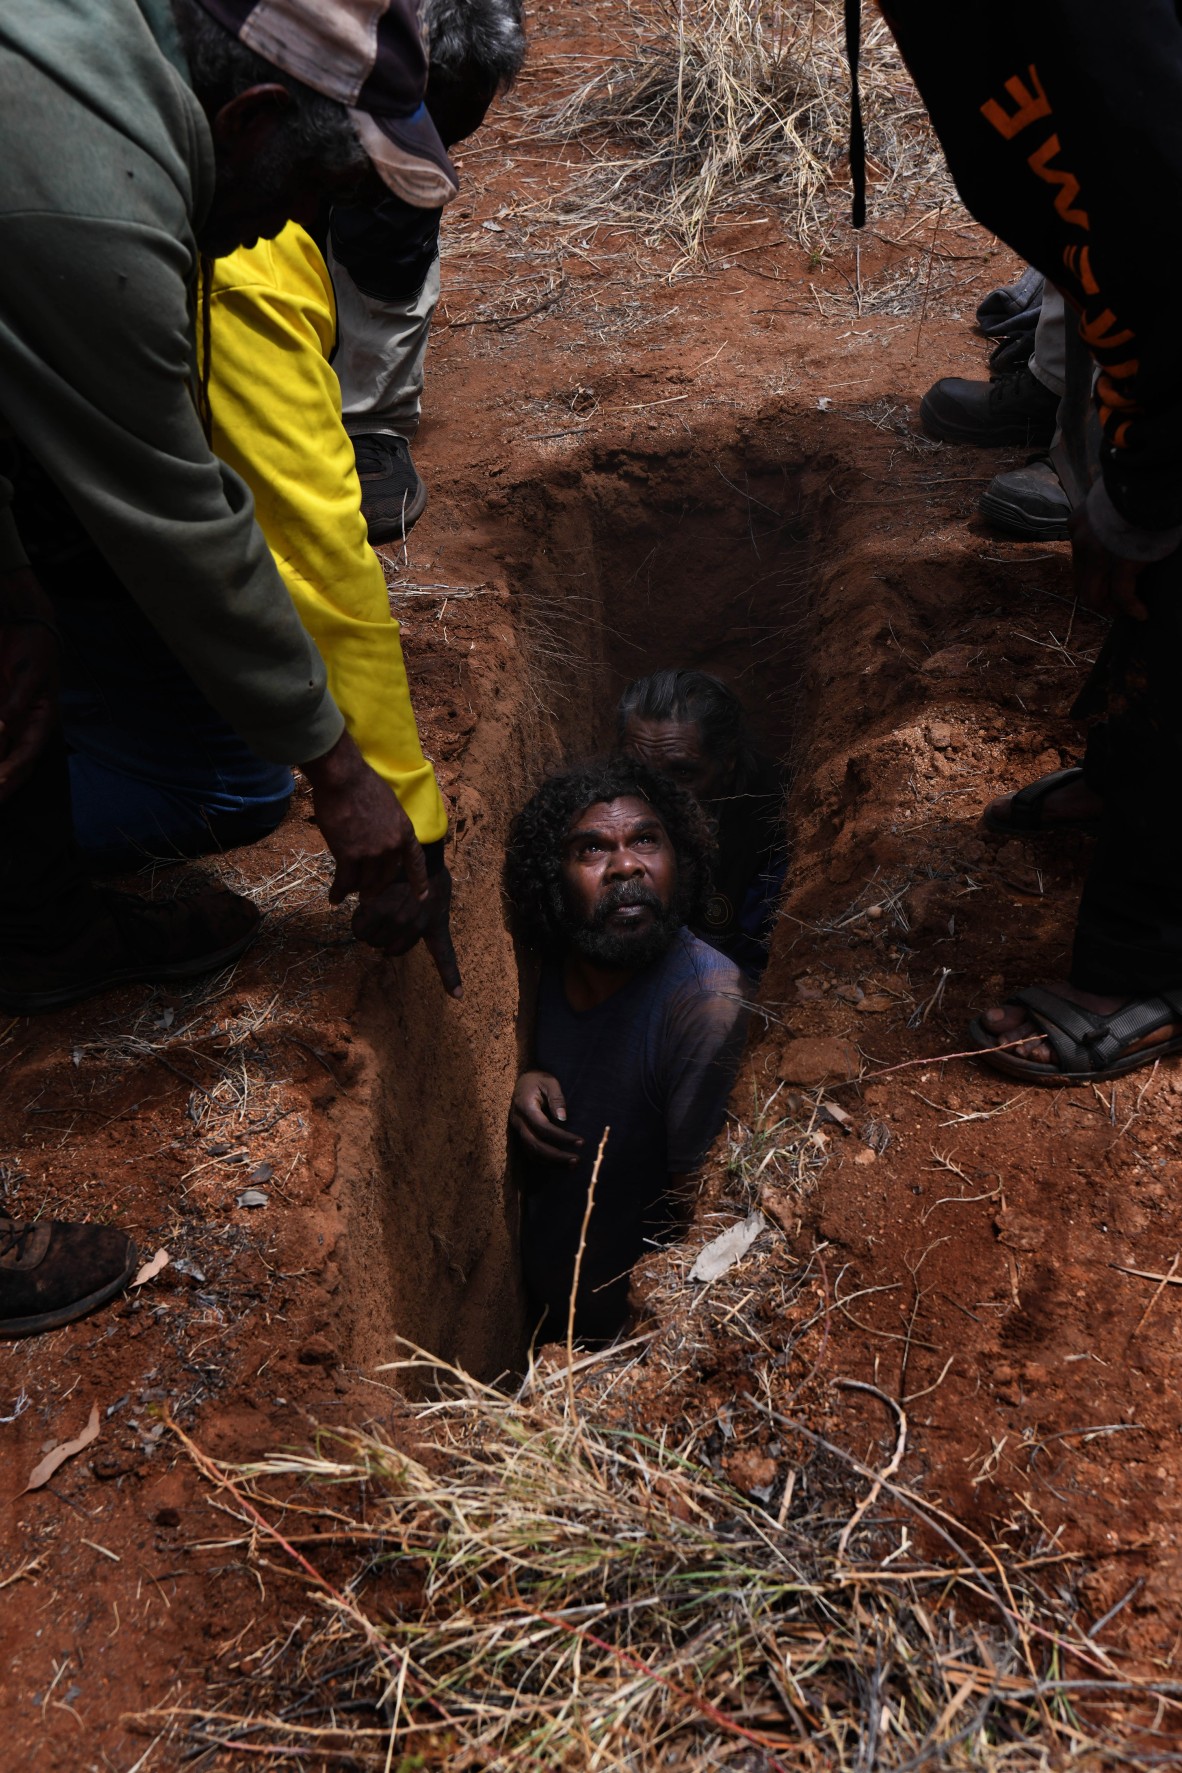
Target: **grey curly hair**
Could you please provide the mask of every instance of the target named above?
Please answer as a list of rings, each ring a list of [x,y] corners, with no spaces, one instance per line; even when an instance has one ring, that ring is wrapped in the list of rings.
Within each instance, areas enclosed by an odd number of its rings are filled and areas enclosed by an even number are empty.
[[[513,83],[524,61],[526,44],[520,0],[420,0],[429,46],[429,72],[426,103],[445,144],[461,140],[478,127],[490,103]]]

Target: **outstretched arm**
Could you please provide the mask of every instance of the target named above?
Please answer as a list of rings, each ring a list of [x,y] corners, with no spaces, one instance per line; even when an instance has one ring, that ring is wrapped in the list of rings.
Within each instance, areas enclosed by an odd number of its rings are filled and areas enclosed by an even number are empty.
[[[385,799],[371,786],[368,809],[385,827],[401,826],[403,862],[390,870],[364,859],[353,875],[337,874],[341,894],[357,888],[362,899],[353,924],[357,937],[391,954],[404,954],[422,938],[432,955],[445,987],[457,997],[462,992],[449,927],[451,881],[442,859],[447,817],[433,771],[421,750],[399,636],[380,562],[368,543],[352,446],[341,421],[339,388],[329,360],[335,333],[333,291],[323,258],[305,230],[292,223],[275,239],[217,262],[211,293],[210,399],[216,448],[252,488],[257,516],[301,621],[324,655],[329,683],[356,753],[385,787]]]

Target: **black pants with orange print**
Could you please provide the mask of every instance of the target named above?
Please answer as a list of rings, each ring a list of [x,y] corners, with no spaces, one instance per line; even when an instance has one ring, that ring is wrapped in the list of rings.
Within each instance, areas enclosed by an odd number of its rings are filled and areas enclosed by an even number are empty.
[[[1071,982],[1081,989],[1116,995],[1144,995],[1182,987],[1182,818],[1176,801],[1182,792],[1182,551],[1145,571],[1140,587],[1150,612],[1147,622],[1117,618],[1091,688],[1103,688],[1107,711],[1103,724],[1089,739],[1086,778],[1105,798],[1104,824],[1085,883],[1073,947]]]

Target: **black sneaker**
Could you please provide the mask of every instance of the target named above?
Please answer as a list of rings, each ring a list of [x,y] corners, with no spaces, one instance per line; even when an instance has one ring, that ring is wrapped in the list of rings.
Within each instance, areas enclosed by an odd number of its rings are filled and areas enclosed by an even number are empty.
[[[1049,459],[1038,455],[1021,468],[996,476],[981,497],[980,514],[994,527],[1018,539],[1037,541],[1064,541],[1069,539],[1068,522],[1072,505]]]
[[[929,436],[953,442],[983,446],[1024,445],[1050,445],[1056,426],[1059,397],[1044,386],[1025,365],[987,382],[947,377],[934,384],[920,404],[920,425]]]
[[[47,1221],[22,1224],[0,1213],[0,1337],[14,1337],[39,1333],[64,1325],[109,1301],[124,1288],[134,1272],[137,1258],[135,1247],[126,1234],[102,1225]]]
[[[104,888],[94,891],[94,916],[53,950],[0,949],[0,1009],[22,1016],[52,1011],[126,984],[189,979],[230,965],[255,939],[262,919],[253,901],[222,888],[204,889],[187,897],[160,902]]]
[[[352,438],[362,493],[362,511],[367,521],[370,543],[375,544],[401,540],[421,515],[427,503],[427,490],[414,465],[407,440],[401,436],[377,433],[361,433]]]

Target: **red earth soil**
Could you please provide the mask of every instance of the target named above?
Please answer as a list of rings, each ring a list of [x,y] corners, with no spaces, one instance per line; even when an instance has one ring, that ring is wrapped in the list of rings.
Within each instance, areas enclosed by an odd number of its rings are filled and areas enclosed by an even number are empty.
[[[816,265],[763,208],[718,225],[704,260],[678,267],[671,248],[550,220],[537,195],[563,189],[562,153],[525,138],[570,43],[536,24],[536,67],[501,120],[472,146],[450,240],[417,456],[432,502],[391,573],[424,740],[449,796],[464,1004],[446,1002],[423,955],[389,964],[350,944],[347,913],[327,909],[325,858],[302,796],[276,836],[209,869],[255,888],[270,912],[265,936],[229,977],[188,995],[130,989],[68,1014],[0,1025],[0,1186],[10,1210],[115,1220],[171,1266],[110,1308],[55,1335],[10,1347],[5,1360],[0,1574],[9,1767],[137,1769],[177,1764],[182,1750],[142,1714],[188,1703],[292,1622],[234,1552],[201,1549],[234,1527],[212,1509],[167,1418],[215,1455],[242,1459],[308,1439],[311,1424],[397,1423],[395,1397],[377,1369],[402,1335],[492,1376],[520,1352],[503,1126],[514,1063],[515,975],[496,890],[506,820],[546,766],[603,740],[623,677],[669,661],[716,665],[747,693],[758,731],[794,759],[793,876],[735,1109],[752,1120],[775,1088],[815,1083],[798,1039],[844,1040],[856,1049],[862,1081],[831,1090],[853,1127],[832,1126],[811,1193],[791,1203],[794,1248],[822,1251],[833,1310],[828,1364],[909,1401],[912,1471],[950,1509],[991,1534],[1031,1517],[1088,1561],[1080,1592],[1096,1620],[1139,1584],[1107,1633],[1160,1678],[1172,1670],[1179,1623],[1179,1292],[1156,1284],[1182,1249],[1177,1064],[1143,1070],[1113,1087],[1042,1093],[991,1075],[961,1057],[970,1012],[1020,984],[1063,974],[1086,841],[1001,842],[978,824],[985,799],[1077,755],[1082,738],[1066,715],[1102,627],[1072,605],[1066,548],[1001,542],[974,518],[979,491],[1017,455],[929,446],[915,431],[919,396],[938,373],[985,373],[972,307],[1015,263],[959,215],[871,224],[857,266],[847,230]],[[77,1435],[97,1402],[101,1435],[34,1494],[16,1495],[46,1446]],[[880,1425],[851,1411],[848,1444],[866,1456]]]

